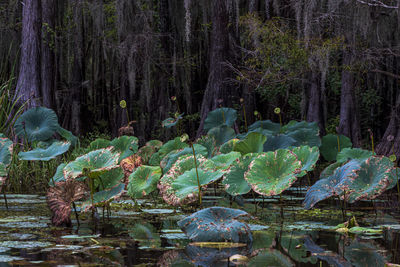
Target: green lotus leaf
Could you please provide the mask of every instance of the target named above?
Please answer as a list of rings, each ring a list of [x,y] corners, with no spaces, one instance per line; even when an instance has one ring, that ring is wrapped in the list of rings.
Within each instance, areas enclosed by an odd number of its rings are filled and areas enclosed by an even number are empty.
[[[215,168],[221,170],[225,170],[229,168],[233,162],[239,158],[240,158],[241,154],[238,152],[231,152],[227,154],[221,154],[213,157],[211,160],[215,165]]]
[[[290,267],[294,267],[295,265],[291,260],[290,258],[283,254],[279,251],[275,249],[268,249],[265,251],[260,253],[256,256],[250,259],[249,263],[248,261],[248,266],[257,267],[269,266]]]
[[[176,125],[183,117],[184,113],[180,114],[178,114],[175,118],[171,118],[171,117],[168,118],[163,121],[162,122],[162,127],[169,128],[170,128]]]
[[[252,131],[257,129],[258,128],[262,128],[262,129],[270,131],[273,135],[279,134],[281,129],[281,125],[279,123],[275,123],[269,120],[265,120],[263,121],[257,121],[248,127],[249,131]]]
[[[0,138],[0,163],[2,163],[7,167],[11,162],[12,160],[13,146],[14,148],[13,143],[10,139],[6,138]]]
[[[216,146],[220,146],[230,140],[235,138],[236,135],[234,130],[231,128],[225,125],[221,126],[210,129],[208,132],[208,135],[213,137],[214,138],[216,142]]]
[[[142,165],[135,170],[129,177],[128,191],[128,195],[134,198],[139,198],[145,196],[149,194],[157,189],[157,184],[162,174],[162,171],[160,167],[150,166],[144,166]]]
[[[240,140],[238,139],[234,138],[236,139],[232,139],[226,142],[220,146],[219,151],[220,153],[225,154],[226,154],[233,151],[234,149],[235,144]]]
[[[320,175],[320,179],[328,178],[328,177],[333,175],[336,169],[340,167],[345,164],[342,162],[335,162],[329,165],[322,171]]]
[[[303,130],[305,129],[313,131],[316,135],[318,135],[319,129],[318,123],[314,122],[300,121],[300,122],[292,120],[287,124],[282,127],[282,132],[284,133],[288,133],[293,132],[299,130]]]
[[[120,155],[119,162],[120,162],[124,159],[134,154],[138,151],[138,138],[134,136],[123,136],[116,138],[111,141],[109,145],[113,147],[112,152],[116,153],[120,153]]]
[[[162,146],[159,150],[159,151],[153,154],[149,161],[149,165],[156,166],[158,166],[163,158],[169,153],[172,151],[185,148],[189,146],[185,143],[181,141],[180,137],[176,137],[175,139],[169,141]]]
[[[101,174],[95,181],[95,186],[103,190],[106,189],[111,188],[121,183],[124,179],[124,173],[122,169],[123,168],[115,168]]]
[[[160,165],[163,169],[163,172],[166,173],[172,166],[181,156],[190,154],[191,156],[193,153],[193,151],[191,147],[185,147],[187,148],[172,151],[168,154],[164,158],[160,163]],[[197,155],[201,155],[207,158],[208,154],[207,148],[203,146],[198,144],[193,144],[196,156]]]
[[[216,145],[216,141],[214,137],[212,136],[206,135],[204,135],[196,141],[196,143],[205,147],[206,148],[208,153],[206,157],[209,158],[213,156],[217,151],[218,147]]]
[[[372,151],[365,150],[358,148],[344,148],[337,154],[336,161],[341,162],[345,162],[352,159],[356,159],[360,161],[364,161],[373,155]]]
[[[137,155],[141,157],[144,164],[147,164],[152,156],[156,153],[156,148],[152,146],[147,146],[147,145],[142,147],[138,150]]]
[[[276,136],[273,136],[268,138],[263,147],[264,151],[264,152],[273,151],[280,149],[285,149],[290,147],[295,146],[296,142],[294,139],[286,135],[280,135]]]
[[[346,180],[355,180],[358,176],[358,172],[361,168],[360,162],[356,160],[351,160],[343,166],[336,168],[333,174],[327,178],[321,179],[314,184],[314,185],[310,187],[305,196],[303,204],[306,209],[312,208],[315,204],[332,196],[342,196],[345,194],[344,190],[349,191],[346,184],[345,185]]]
[[[284,251],[289,255],[291,259],[295,260],[297,262],[301,262],[305,263],[309,262],[313,264],[317,263],[317,258],[310,256],[308,250],[304,246],[303,236],[300,234],[293,232],[291,233],[287,233],[283,234],[280,240],[280,244]]]
[[[21,115],[16,121],[14,127],[17,135],[22,138],[26,138],[29,142],[38,141],[44,141],[50,139],[59,127],[57,114],[52,110],[47,108],[41,107],[35,107],[28,110]]]
[[[390,175],[389,180],[390,182],[387,188],[387,190],[391,189],[397,185],[400,179],[400,169],[399,167],[395,167],[390,171]]]
[[[358,200],[365,199],[373,199],[382,194],[388,187],[391,182],[390,179],[392,178],[391,173],[393,167],[393,163],[386,157],[381,157],[373,156],[364,161],[361,164],[361,169],[357,171],[358,177],[349,177],[341,186],[346,192],[344,196],[349,203],[353,203]]]
[[[68,164],[64,163],[61,163],[57,168],[56,172],[52,178],[51,180],[50,178],[49,184],[50,186],[54,186],[53,180],[55,183],[65,181],[65,179],[63,171],[64,167]]]
[[[199,181],[201,187],[206,186],[218,180],[222,177],[223,173],[222,171],[217,171],[198,169],[196,174],[196,169],[192,169],[185,172],[177,178],[172,184],[172,188],[176,191],[176,196],[180,199],[184,199],[193,194],[197,194],[198,190],[198,187],[197,172]]]
[[[197,242],[222,242],[245,243],[251,243],[253,239],[251,233],[249,226],[245,223],[238,220],[250,216],[247,212],[236,209],[221,207],[212,207],[210,208],[203,209],[179,221],[178,222],[178,226],[183,230],[190,240]]]
[[[240,141],[236,143],[234,147],[234,151],[240,152],[243,156],[249,153],[258,153],[263,152],[263,146],[267,139],[267,137],[259,133],[253,132],[252,132],[243,140]]]
[[[90,152],[89,153],[79,157],[65,166],[63,171],[65,179],[75,179],[81,177],[86,176],[86,174],[93,175],[93,177],[97,177],[103,173],[112,169],[119,168],[118,161],[120,154],[116,153],[112,153],[110,148],[108,149],[101,149]]]
[[[105,139],[101,138],[97,138],[89,144],[88,148],[85,150],[88,152],[95,150],[102,149],[106,148],[110,146],[110,140]]]
[[[257,128],[253,130],[250,130],[247,132],[240,134],[237,135],[237,138],[241,140],[245,139],[250,133],[258,133],[263,135],[267,137],[268,138],[276,135],[276,133],[262,128]]]
[[[46,149],[38,148],[25,152],[20,152],[18,155],[20,159],[20,160],[39,161],[48,161],[57,157],[58,156],[63,154],[68,151],[68,150],[71,145],[72,144],[68,141],[63,141],[65,142],[58,141],[60,142],[55,142],[47,148]]]
[[[231,108],[218,108],[208,113],[207,117],[204,122],[204,130],[207,132],[211,129],[215,127],[226,126],[230,127],[233,125],[237,118],[237,111]]]
[[[301,163],[293,153],[285,149],[279,149],[279,150],[263,153],[255,158],[251,163],[248,170],[245,174],[245,178],[254,191],[262,195],[269,196],[278,195],[291,186],[296,180],[296,176],[301,170]]]
[[[310,147],[314,147],[315,146],[320,147],[321,145],[321,140],[319,136],[319,131],[315,131],[312,129],[298,129],[298,130],[287,133],[287,137],[288,136],[292,138],[296,141],[295,145],[298,146],[304,146],[306,145]]]
[[[251,188],[247,182],[244,177],[245,174],[248,170],[250,164],[257,155],[258,154],[248,154],[233,163],[232,166],[224,176],[222,183],[225,187],[226,192],[233,196],[241,195],[246,194],[250,192]]]
[[[59,126],[57,130],[57,133],[62,137],[69,141],[74,148],[77,144],[78,144],[79,140],[76,136],[72,134],[73,133],[65,129],[60,126]]]
[[[150,146],[155,148],[157,150],[161,148],[163,144],[163,142],[159,140],[151,140],[147,142],[146,141],[146,146]]]
[[[98,192],[93,195],[93,206],[90,199],[87,200],[82,203],[81,208],[83,212],[86,212],[94,206],[102,206],[115,199],[120,197],[124,192],[125,185],[126,184],[122,183],[112,188],[108,189]]]
[[[322,136],[322,141],[320,149],[322,156],[328,161],[334,161],[336,158],[338,153],[342,150],[346,148],[351,148],[352,144],[349,138],[343,135],[339,135],[339,136],[331,134],[329,134],[323,137]],[[340,148],[339,150],[339,146],[340,144]]]
[[[4,177],[8,175],[8,170],[5,164],[4,164],[0,162],[0,177]]]
[[[318,147],[315,146],[311,148],[312,147],[307,146],[303,146],[292,149],[292,151],[297,157],[297,158],[301,163],[301,171],[297,176],[297,177],[301,177],[305,175],[306,175],[307,172],[312,171],[315,167],[317,160],[318,162],[319,156],[320,156]]]

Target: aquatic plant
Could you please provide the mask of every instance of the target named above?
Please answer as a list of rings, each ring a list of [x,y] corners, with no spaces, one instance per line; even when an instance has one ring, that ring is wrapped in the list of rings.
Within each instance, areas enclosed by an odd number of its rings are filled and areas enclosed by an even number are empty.
[[[95,193],[89,198],[82,203],[81,208],[83,212],[87,212],[87,211],[91,210],[93,211],[95,207],[101,206],[105,207],[107,205],[113,200],[118,198],[122,196],[125,192],[124,187],[125,189],[125,184],[123,183],[119,183],[121,184],[115,185],[116,186],[110,188],[106,188],[100,191]]]
[[[236,134],[234,130],[230,127],[226,125],[222,125],[222,126],[215,127],[210,129],[207,134],[215,139],[216,145],[218,147],[230,140],[236,137]]]
[[[250,132],[244,139],[239,141],[234,144],[233,150],[241,153],[243,156],[249,153],[258,153],[263,152],[263,146],[267,139],[268,138],[264,135],[256,132]]]
[[[133,198],[139,198],[147,195],[151,193],[157,189],[157,184],[162,174],[162,171],[160,167],[152,166],[139,166],[129,177],[129,182],[127,187],[128,191],[127,194]]]
[[[177,125],[179,122],[179,121],[183,119],[183,117],[184,113],[179,114],[177,111],[172,119],[172,117],[170,117],[162,121],[162,127],[169,128],[170,128]]]
[[[238,220],[250,216],[247,212],[240,210],[221,207],[211,207],[199,211],[177,222],[179,226],[188,237],[191,240],[197,242],[223,242],[246,243],[251,243],[253,239],[248,225]]]
[[[329,161],[333,161],[336,160],[337,154],[342,150],[345,148],[351,148],[352,144],[349,138],[343,135],[337,135],[329,134],[323,137],[322,136],[322,140],[320,149],[321,153],[325,160]]]
[[[60,155],[61,155],[68,151],[71,145],[72,144],[68,141],[55,141],[49,146],[45,148],[42,148],[38,147],[32,150],[26,152],[22,152],[24,151],[19,152],[18,156],[20,160],[39,161],[48,161],[53,159]]]
[[[245,179],[244,176],[248,169],[250,164],[253,160],[257,154],[250,154],[243,156],[235,161],[224,175],[222,183],[224,186],[226,192],[233,196],[241,195],[246,194],[250,192],[251,188],[248,183]]]
[[[204,122],[204,130],[207,132],[213,128],[222,126],[226,126],[231,127],[235,122],[237,118],[237,111],[231,108],[218,108],[214,110],[209,112]]]

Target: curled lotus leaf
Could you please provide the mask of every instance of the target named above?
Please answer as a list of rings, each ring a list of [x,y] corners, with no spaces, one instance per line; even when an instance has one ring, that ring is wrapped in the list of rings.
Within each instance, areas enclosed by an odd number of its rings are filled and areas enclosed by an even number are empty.
[[[173,118],[170,117],[166,119],[163,121],[162,122],[162,127],[169,128],[170,128],[176,125],[183,117],[184,113],[180,113],[182,114],[178,114]]]
[[[65,179],[63,171],[64,167],[68,164],[64,163],[61,163],[57,168],[56,172],[52,178],[51,180],[50,178],[49,185],[53,187],[55,182],[56,183],[65,181]],[[54,182],[53,184],[53,180]]]
[[[265,143],[263,148],[264,150],[264,152],[273,151],[280,149],[285,149],[290,147],[295,146],[296,142],[293,138],[286,135],[279,135],[277,136],[273,136],[269,137]]]
[[[179,221],[178,220],[178,225],[188,237],[191,240],[197,242],[223,242],[246,243],[252,243],[252,237],[250,229],[246,223],[239,221],[239,219],[244,219],[250,215],[247,212],[235,209],[220,207],[211,207],[199,211]]]
[[[44,149],[42,148],[36,148],[30,151],[24,152],[20,152],[18,155],[20,159],[20,160],[39,161],[48,161],[53,159],[60,155],[65,154],[63,153],[67,152],[71,145],[72,144],[68,141],[60,141],[52,143],[49,147],[48,147]]]
[[[267,139],[268,138],[264,135],[256,132],[252,132],[247,135],[245,139],[238,142],[234,145],[234,151],[240,152],[243,156],[249,153],[258,153],[263,152],[263,146]]]
[[[95,185],[95,187],[103,190],[106,189],[111,188],[119,184],[124,181],[124,171],[120,168],[115,168],[103,173],[94,181]]]
[[[142,165],[143,165],[143,160],[141,156],[140,157],[138,153],[126,158],[121,161],[120,165],[124,173],[125,180],[124,178],[125,185],[126,184],[128,184],[129,180],[128,178],[133,172],[136,168]]]
[[[105,139],[101,138],[97,138],[89,144],[88,148],[85,150],[88,152],[95,150],[102,149],[106,148],[110,146],[110,140]]]
[[[361,148],[344,148],[337,154],[336,161],[339,162],[345,162],[349,160],[355,159],[361,161],[363,161],[374,155],[373,154],[372,151],[360,149]]]
[[[60,136],[64,138],[71,143],[72,146],[74,147],[78,144],[79,140],[73,133],[65,129],[60,126],[58,126],[57,132]]]
[[[214,163],[216,169],[225,170],[229,168],[233,162],[239,158],[240,158],[241,154],[238,152],[229,152],[231,153],[223,154],[222,154],[215,156],[211,159],[212,163]]]
[[[142,163],[145,164],[147,164],[155,152],[156,154],[156,148],[151,146],[146,146],[148,145],[141,147],[136,154],[138,156],[142,159]]]
[[[245,178],[253,190],[261,195],[268,196],[278,195],[288,188],[296,181],[296,177],[299,172],[301,172],[301,163],[291,151],[284,149],[279,149],[279,150],[263,153],[256,157],[251,163],[248,170],[245,174]]]
[[[230,127],[233,125],[237,118],[237,112],[235,109],[229,108],[218,108],[208,113],[207,117],[204,122],[204,129],[206,132],[215,127],[226,126]]]
[[[328,177],[333,175],[336,169],[340,167],[346,163],[340,162],[335,162],[329,165],[322,171],[320,175],[320,179],[328,178]]]
[[[112,169],[119,167],[118,162],[120,155],[119,153],[112,153],[110,148],[108,149],[102,149],[93,151],[79,157],[74,160],[66,165],[63,170],[64,176],[67,180],[70,179],[74,179],[86,176],[87,175],[93,175],[93,177],[97,177],[103,173]]]
[[[300,129],[287,133],[287,137],[288,136],[292,138],[296,141],[295,145],[298,146],[308,146],[312,147],[316,146],[317,147],[321,146],[321,140],[319,136],[319,132],[318,130],[316,131],[312,129],[307,129],[302,128],[304,129]]]
[[[345,183],[346,179],[353,180],[358,177],[358,172],[361,168],[360,164],[357,160],[353,160],[340,167],[336,168],[333,174],[327,178],[321,179],[311,186],[307,192],[303,204],[306,209],[310,209],[317,203],[330,197],[335,195],[340,196],[344,194],[347,187]]]
[[[400,169],[399,167],[395,167],[390,171],[390,175],[389,180],[390,182],[387,188],[387,190],[391,189],[397,185],[400,179]]]
[[[93,196],[93,206],[90,198],[83,202],[81,206],[82,212],[86,212],[92,208],[98,206],[103,206],[115,199],[116,199],[122,196],[125,192],[124,187],[125,189],[125,183],[121,183],[111,188],[106,189],[96,193]]]
[[[134,154],[138,151],[138,138],[134,136],[122,136],[112,140],[109,145],[113,147],[112,152],[116,153],[120,153],[120,157],[118,162],[120,162],[124,159]]]
[[[160,163],[160,165],[163,169],[163,172],[168,172],[168,171],[172,166],[179,158],[180,157],[184,155],[193,154],[193,151],[191,147],[187,147],[182,149],[172,151],[166,155]],[[208,151],[207,148],[203,146],[198,144],[193,145],[195,152],[196,155],[201,155],[205,157],[209,156],[208,155]]]
[[[218,148],[216,145],[216,141],[214,137],[209,135],[203,135],[203,136],[198,139],[197,139],[196,143],[203,146],[207,149],[208,154],[205,156],[208,158],[212,157],[214,155],[218,152]]]
[[[235,144],[240,140],[236,138],[233,139],[229,140],[220,146],[219,151],[220,153],[225,154],[226,154],[233,151],[234,149]]]
[[[249,131],[251,131],[255,130],[259,128],[270,131],[273,135],[279,134],[281,129],[281,125],[279,123],[275,123],[269,120],[265,120],[263,121],[257,121],[248,127]]]
[[[161,168],[156,166],[139,166],[129,177],[129,183],[127,188],[128,190],[127,194],[133,198],[139,198],[145,196],[149,194],[157,189],[157,184],[162,174]]]
[[[7,166],[11,163],[13,150],[13,143],[10,139],[6,138],[0,138],[0,163],[2,163],[6,166]]]
[[[314,146],[315,147],[304,146],[300,146],[302,147],[297,147],[291,150],[297,156],[297,158],[301,163],[301,172],[296,176],[300,177],[305,176],[307,172],[312,171],[315,167],[317,160],[318,162],[319,156],[320,156],[318,147]]]
[[[185,143],[181,141],[180,137],[176,137],[175,139],[169,141],[162,146],[157,152],[152,155],[149,161],[149,165],[156,166],[158,166],[163,158],[169,153],[175,150],[182,149],[187,147],[189,146]]]
[[[258,133],[263,135],[267,137],[268,138],[272,136],[274,136],[277,134],[274,132],[272,132],[268,130],[261,128],[255,128],[257,129],[249,130],[250,131],[243,133],[239,134],[238,133],[236,137],[241,140],[245,139],[249,134],[254,133]]]
[[[352,147],[352,144],[349,138],[343,135],[339,135],[329,134],[323,137],[322,136],[322,140],[320,150],[323,157],[328,161],[334,161],[336,158],[338,153],[344,149],[344,148],[348,148]]]
[[[59,127],[57,114],[52,110],[47,108],[41,107],[35,107],[28,110],[21,115],[16,121],[14,127],[17,135],[22,138],[27,138],[28,142],[39,141],[44,141],[50,139]]]
[[[222,183],[225,187],[226,192],[233,196],[241,195],[246,194],[250,192],[251,188],[245,179],[244,175],[248,170],[250,164],[254,158],[258,154],[248,154],[236,160],[229,169],[224,176]]]
[[[234,139],[236,136],[235,132],[232,128],[225,125],[221,126],[215,127],[209,130],[207,134],[215,139],[216,143],[216,146],[220,146],[225,143],[232,139]]]

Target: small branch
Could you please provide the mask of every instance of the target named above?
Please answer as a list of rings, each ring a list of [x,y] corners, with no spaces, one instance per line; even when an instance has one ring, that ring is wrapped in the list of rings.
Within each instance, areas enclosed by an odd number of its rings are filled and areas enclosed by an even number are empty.
[[[392,9],[398,9],[398,6],[391,6],[387,5],[384,3],[378,0],[370,0],[370,2],[365,1],[361,0],[355,0],[358,2],[362,4],[368,5],[369,6],[380,7]]]

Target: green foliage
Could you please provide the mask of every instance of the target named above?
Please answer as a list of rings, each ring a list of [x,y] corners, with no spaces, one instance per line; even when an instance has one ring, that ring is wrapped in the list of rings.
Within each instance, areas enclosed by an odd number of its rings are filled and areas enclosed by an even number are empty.
[[[216,142],[216,146],[220,146],[225,143],[232,139],[234,139],[236,135],[234,130],[232,128],[225,125],[221,126],[215,127],[208,131],[208,135],[213,137],[214,138]]]
[[[304,176],[308,172],[312,171],[315,167],[317,160],[318,162],[319,156],[320,156],[318,147],[300,146],[302,147],[297,147],[292,149],[292,151],[297,157],[297,158],[301,163],[301,172],[296,176],[300,177]]]
[[[114,199],[121,196],[124,191],[125,186],[126,185],[122,183],[112,188],[106,189],[96,193],[93,196],[93,204],[90,198],[82,203],[81,208],[83,212],[87,212],[89,210],[93,207],[98,206],[104,206],[108,203],[112,201]]]
[[[225,126],[232,127],[237,118],[237,111],[231,108],[218,108],[214,110],[208,113],[207,117],[204,122],[204,130],[208,132],[210,130],[215,127]]]
[[[328,161],[333,161],[336,159],[337,155],[342,149],[347,148],[351,148],[352,144],[349,138],[343,135],[339,135],[339,136],[331,134],[328,134],[322,138],[322,143],[320,148],[322,156]]]
[[[152,166],[140,166],[129,176],[128,195],[134,198],[139,198],[147,195],[156,190],[157,186],[157,182],[158,182],[162,174],[161,168]]]
[[[10,130],[13,128],[13,124],[16,119],[22,114],[24,108],[24,104],[20,107],[16,106],[18,99],[13,100],[13,93],[14,79],[10,78],[9,80],[0,85],[0,133],[6,133],[10,134]]]
[[[37,161],[48,161],[53,159],[60,155],[61,155],[68,151],[71,145],[72,144],[68,141],[56,141],[46,148],[36,148],[30,151],[24,152],[20,152],[18,155],[20,159],[20,160]]]
[[[238,142],[234,145],[234,151],[238,151],[239,152],[243,155],[245,155],[249,153],[258,153],[263,152],[263,146],[267,139],[267,137],[266,136],[256,132],[252,132],[247,135],[245,139]]]
[[[248,170],[250,164],[253,160],[257,154],[247,154],[233,163],[230,169],[224,174],[224,178],[222,183],[225,187],[225,191],[231,195],[234,196],[246,194],[250,192],[251,188],[247,182],[244,177],[245,174]]]

